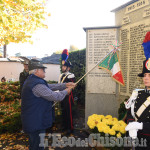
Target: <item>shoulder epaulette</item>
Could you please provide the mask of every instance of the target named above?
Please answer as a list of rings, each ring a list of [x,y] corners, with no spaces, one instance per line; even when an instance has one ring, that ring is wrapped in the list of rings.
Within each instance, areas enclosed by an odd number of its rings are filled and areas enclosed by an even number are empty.
[[[69,74],[67,78],[71,79],[69,78],[75,78],[75,75],[73,74]]]
[[[126,109],[129,109],[133,103],[134,103],[136,98],[137,98],[138,94],[138,92],[143,90],[145,89],[134,89],[131,96],[130,97],[126,103],[125,101],[125,105]]]

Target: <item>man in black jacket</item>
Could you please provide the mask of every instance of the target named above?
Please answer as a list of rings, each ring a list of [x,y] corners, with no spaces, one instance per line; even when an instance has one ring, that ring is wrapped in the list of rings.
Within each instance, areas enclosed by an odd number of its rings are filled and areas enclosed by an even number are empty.
[[[21,93],[23,85],[25,81],[29,75],[28,62],[26,59],[23,63],[24,68],[23,72],[21,72],[19,77],[20,87],[20,93]]]

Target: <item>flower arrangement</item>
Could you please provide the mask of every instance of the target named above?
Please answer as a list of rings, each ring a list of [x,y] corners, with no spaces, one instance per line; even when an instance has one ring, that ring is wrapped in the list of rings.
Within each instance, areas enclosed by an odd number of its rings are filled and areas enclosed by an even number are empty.
[[[102,137],[107,141],[106,144],[103,140],[102,144],[99,140],[100,144],[99,142],[100,145],[95,145],[95,148],[98,149],[101,147],[104,149],[115,150],[119,150],[123,149],[123,145],[119,146],[115,145],[111,147],[111,145],[107,145],[108,140],[107,142],[108,137],[113,138],[116,142],[117,144],[117,140],[121,139],[120,138],[125,136],[126,130],[125,132],[126,123],[124,121],[120,120],[116,119],[118,118],[114,118],[110,115],[106,115],[108,116],[94,114],[88,117],[88,119],[87,124],[90,129],[92,132],[93,133],[97,133],[99,134],[100,132],[100,137]]]
[[[87,124],[90,129],[94,132],[101,133],[101,135],[109,134],[107,135],[117,137],[121,137],[125,136],[126,131],[125,130],[126,125],[127,125],[124,121],[120,120],[120,122],[117,118],[113,118],[111,115],[103,116],[105,115],[100,115],[94,114],[88,117],[88,119]]]

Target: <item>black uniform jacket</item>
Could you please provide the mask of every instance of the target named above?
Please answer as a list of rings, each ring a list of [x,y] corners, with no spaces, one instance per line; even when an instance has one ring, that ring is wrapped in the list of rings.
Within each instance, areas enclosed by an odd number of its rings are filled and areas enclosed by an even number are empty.
[[[134,109],[136,120],[131,114],[131,109],[132,108],[128,109],[127,116],[127,122],[131,122],[135,121],[139,122],[143,122],[143,129],[138,131],[138,134],[147,135],[145,136],[150,136],[150,105],[146,107],[147,106],[143,106],[145,107],[145,109],[141,115],[139,116],[138,117],[137,112],[139,109],[144,103],[150,95],[150,91],[146,90],[141,90],[143,91],[138,91],[138,95],[136,100],[135,101]]]
[[[20,73],[19,79],[20,85],[20,93],[22,90],[22,88],[25,81],[29,75],[26,71],[25,73],[25,69],[24,71]]]

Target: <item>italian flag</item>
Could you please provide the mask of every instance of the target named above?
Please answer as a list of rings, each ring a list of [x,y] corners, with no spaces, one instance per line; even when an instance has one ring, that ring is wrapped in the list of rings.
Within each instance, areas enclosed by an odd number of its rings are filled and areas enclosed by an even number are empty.
[[[120,66],[120,64],[118,60],[118,57],[116,52],[112,52],[114,53],[110,53],[99,65],[99,68],[102,68],[108,70],[111,74],[112,78],[119,83],[119,84],[124,85],[124,81]]]

